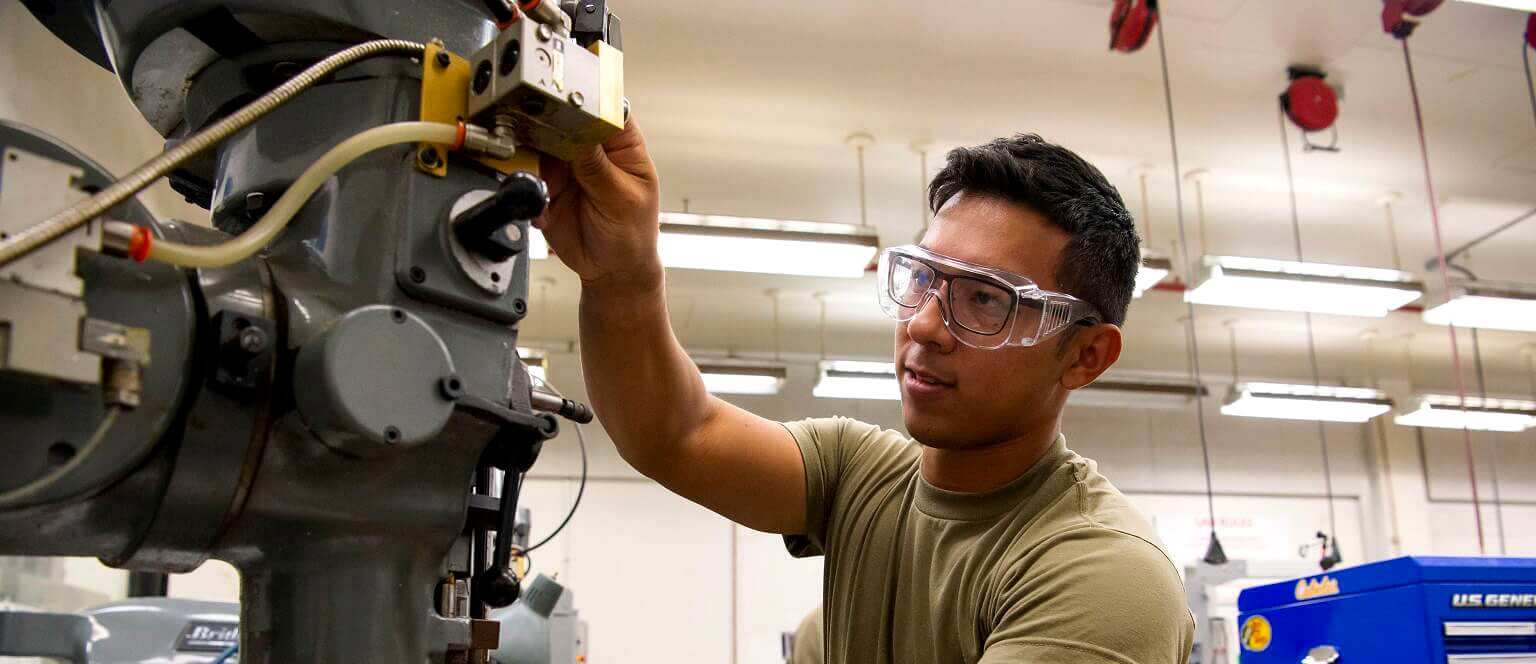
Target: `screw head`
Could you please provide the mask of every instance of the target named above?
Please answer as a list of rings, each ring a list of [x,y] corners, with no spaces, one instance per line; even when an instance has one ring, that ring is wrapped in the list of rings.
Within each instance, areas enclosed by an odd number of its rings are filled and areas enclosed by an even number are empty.
[[[396,427],[392,425],[384,427],[384,434],[387,444],[393,444],[399,441],[401,437],[401,431]]]
[[[522,237],[522,233],[519,226],[516,224],[509,224],[504,228],[504,232],[509,241],[515,242],[520,241]]]
[[[451,62],[451,56],[445,51],[439,50],[435,56],[436,65],[441,68],[446,68],[450,66]]]
[[[418,266],[412,266],[409,270],[409,277],[412,282],[420,284],[425,282],[427,278],[425,270]]]
[[[572,91],[568,97],[572,105],[578,107],[582,107],[584,103],[584,96],[578,91]]]
[[[595,13],[596,8],[594,4],[589,3],[584,6],[585,12],[589,14]]]
[[[552,32],[548,26],[542,24],[537,28],[536,33],[537,37],[542,41],[549,41],[552,37]]]
[[[249,353],[258,353],[263,351],[267,345],[267,335],[260,328],[254,327],[248,327],[240,331],[238,338],[238,342],[241,349]]]

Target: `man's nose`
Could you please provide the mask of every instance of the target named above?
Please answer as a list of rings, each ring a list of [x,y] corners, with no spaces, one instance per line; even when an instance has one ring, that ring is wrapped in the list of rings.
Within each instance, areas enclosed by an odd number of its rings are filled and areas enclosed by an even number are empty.
[[[915,315],[907,322],[909,338],[925,346],[930,346],[941,352],[948,352],[953,349],[956,340],[944,323],[940,293],[935,291],[928,294]]]

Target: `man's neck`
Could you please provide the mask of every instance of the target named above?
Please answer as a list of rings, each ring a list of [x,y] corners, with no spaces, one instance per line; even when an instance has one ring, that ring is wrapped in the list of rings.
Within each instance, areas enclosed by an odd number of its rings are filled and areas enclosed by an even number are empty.
[[[945,449],[923,446],[920,469],[924,480],[934,487],[957,492],[976,493],[988,491],[1002,486],[1022,475],[1045,455],[1059,434],[1059,420],[1053,420],[1050,425],[1039,430],[995,445],[969,449]]]

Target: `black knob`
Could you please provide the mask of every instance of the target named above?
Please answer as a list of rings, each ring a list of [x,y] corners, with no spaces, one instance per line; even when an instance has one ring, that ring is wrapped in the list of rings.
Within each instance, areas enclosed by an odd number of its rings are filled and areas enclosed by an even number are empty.
[[[510,567],[499,565],[494,565],[475,575],[472,590],[477,600],[491,608],[500,608],[510,605],[519,598],[521,590],[517,577]]]
[[[504,261],[525,250],[527,246],[526,234],[517,222],[530,221],[541,214],[548,202],[547,186],[541,178],[531,173],[520,171],[508,176],[493,195],[460,214],[452,220],[454,236],[468,249],[496,262]]]

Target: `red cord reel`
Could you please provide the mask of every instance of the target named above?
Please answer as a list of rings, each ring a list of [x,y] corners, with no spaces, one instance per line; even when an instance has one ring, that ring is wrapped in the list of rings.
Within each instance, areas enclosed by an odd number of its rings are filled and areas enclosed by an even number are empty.
[[[1406,38],[1419,23],[1406,17],[1410,16],[1420,17],[1429,13],[1442,4],[1443,0],[1384,0],[1382,15],[1382,23],[1384,31],[1399,39]]]
[[[1110,21],[1111,50],[1129,53],[1140,49],[1149,38],[1158,18],[1156,0],[1115,0]]]
[[[1319,131],[1330,128],[1338,116],[1338,103],[1336,93],[1324,81],[1323,76],[1313,75],[1301,75],[1292,81],[1282,96],[1282,104],[1288,116],[1293,122],[1306,131]]]

